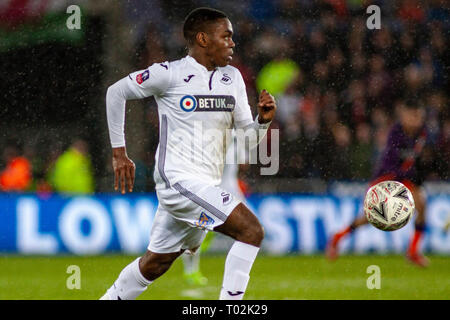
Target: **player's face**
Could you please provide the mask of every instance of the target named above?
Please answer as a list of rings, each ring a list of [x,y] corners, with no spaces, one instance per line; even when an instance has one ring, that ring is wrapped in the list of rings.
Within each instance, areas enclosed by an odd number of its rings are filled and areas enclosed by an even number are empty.
[[[231,23],[229,19],[223,18],[225,19],[218,19],[215,23],[211,25],[211,30],[209,34],[210,44],[208,49],[208,54],[211,60],[215,66],[223,67],[227,65],[231,62],[233,53],[233,49],[235,45],[232,39],[233,31]]]

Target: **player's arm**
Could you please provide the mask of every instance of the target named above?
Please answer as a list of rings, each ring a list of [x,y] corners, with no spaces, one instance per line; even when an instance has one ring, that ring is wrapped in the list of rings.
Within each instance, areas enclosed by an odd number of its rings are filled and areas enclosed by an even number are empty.
[[[256,139],[249,139],[248,149],[252,149],[258,145],[264,137],[275,115],[276,109],[277,108],[275,99],[270,93],[265,90],[262,91],[259,96],[259,100],[257,105],[258,111],[257,117],[253,120],[250,107],[248,103],[248,98],[246,92],[245,84],[240,73],[237,72],[238,76],[239,86],[238,102],[234,114],[235,127],[238,129],[243,129],[246,137],[256,137]],[[253,130],[255,134],[250,134]]]
[[[128,186],[128,191],[132,192],[135,174],[135,166],[132,160],[128,156],[126,150],[125,136],[124,132],[126,103],[127,100],[140,99],[153,95],[162,95],[168,88],[170,81],[170,71],[168,67],[168,63],[162,64],[157,63],[147,69],[135,72],[120,80],[115,83],[108,88],[106,96],[106,108],[107,120],[112,150],[112,163],[115,177],[114,188],[116,191],[120,188],[122,193],[126,193],[126,186]]]

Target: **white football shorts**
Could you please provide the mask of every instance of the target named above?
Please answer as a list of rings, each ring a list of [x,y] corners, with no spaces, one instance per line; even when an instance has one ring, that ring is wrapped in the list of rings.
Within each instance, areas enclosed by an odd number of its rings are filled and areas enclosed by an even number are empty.
[[[233,210],[241,201],[235,197],[229,192],[217,186],[208,185],[201,181],[189,180],[176,183],[165,189],[156,190],[159,203],[150,234],[150,242],[147,249],[156,253],[168,253],[177,252],[183,249],[193,252],[200,246],[207,232],[224,223]]]

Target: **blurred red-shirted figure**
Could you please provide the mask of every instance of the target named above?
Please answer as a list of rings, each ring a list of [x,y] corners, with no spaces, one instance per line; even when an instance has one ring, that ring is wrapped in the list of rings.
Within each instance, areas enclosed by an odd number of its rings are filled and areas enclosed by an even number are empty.
[[[0,190],[5,192],[16,191],[26,191],[29,187],[31,183],[32,178],[31,167],[30,162],[25,157],[21,155],[20,148],[18,144],[14,142],[9,142],[6,146],[3,152],[3,156],[6,166],[4,170],[0,172]]]

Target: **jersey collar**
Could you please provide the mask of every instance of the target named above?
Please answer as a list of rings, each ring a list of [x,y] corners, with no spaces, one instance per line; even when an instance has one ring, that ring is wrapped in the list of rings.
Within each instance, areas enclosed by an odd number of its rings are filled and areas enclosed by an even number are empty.
[[[217,66],[214,70],[209,70],[203,65],[197,62],[196,59],[189,55],[187,55],[186,58],[189,62],[190,63],[196,68],[202,71],[203,72],[209,73],[214,71],[217,70]]]

